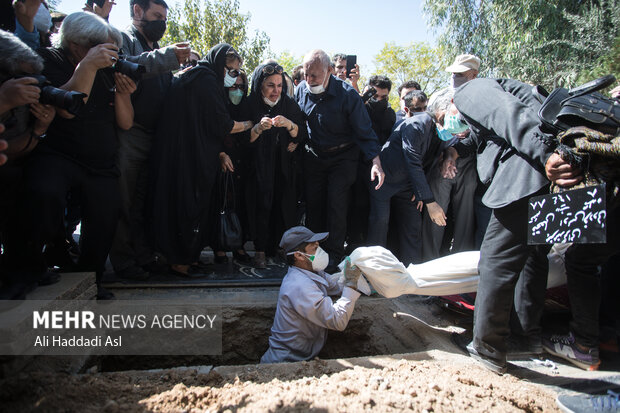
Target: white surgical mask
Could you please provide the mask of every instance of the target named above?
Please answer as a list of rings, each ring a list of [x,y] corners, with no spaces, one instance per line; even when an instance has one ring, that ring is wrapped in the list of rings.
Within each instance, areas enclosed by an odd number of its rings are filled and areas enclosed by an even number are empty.
[[[451,80],[451,84],[452,88],[456,89],[464,84],[469,80],[467,77],[463,76],[458,76],[458,77],[454,74],[452,74]]]
[[[314,255],[307,254],[303,252],[299,251],[290,252],[286,255],[292,255],[296,252],[299,252],[307,256],[310,261],[311,261],[313,270],[318,272],[324,270],[328,266],[329,262],[329,257],[328,253],[318,246]]]
[[[263,99],[264,103],[271,107],[274,107],[280,100],[280,95],[275,102],[272,101],[266,97],[263,97]]]
[[[229,87],[233,86],[236,82],[236,77],[233,77],[226,73],[224,79],[224,85],[225,87]]]
[[[322,82],[320,85],[312,86],[308,83],[306,81],[306,85],[308,90],[311,94],[320,94],[325,92],[325,88]],[[330,76],[328,72],[326,76]],[[325,80],[324,78],[323,83]]]

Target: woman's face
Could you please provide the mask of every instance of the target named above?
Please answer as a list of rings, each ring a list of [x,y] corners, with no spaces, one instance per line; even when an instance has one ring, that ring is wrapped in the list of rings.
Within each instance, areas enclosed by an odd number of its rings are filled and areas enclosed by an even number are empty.
[[[244,84],[242,76],[237,76],[234,86],[233,86],[227,89],[230,90],[228,91],[236,89],[245,90]]]
[[[238,59],[234,58],[233,59],[227,60],[224,69],[224,74],[228,73],[229,71],[234,70],[238,72],[240,69],[241,62]]]
[[[273,74],[265,79],[262,84],[261,89],[262,95],[271,101],[276,102],[280,96],[282,91],[282,74]]]

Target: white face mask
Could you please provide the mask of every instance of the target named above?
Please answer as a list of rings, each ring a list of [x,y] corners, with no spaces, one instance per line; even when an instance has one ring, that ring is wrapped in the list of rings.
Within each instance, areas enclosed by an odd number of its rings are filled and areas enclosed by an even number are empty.
[[[313,270],[317,271],[322,271],[328,266],[329,262],[329,257],[328,253],[318,246],[314,256],[306,254],[312,262],[312,266]]]
[[[313,270],[317,272],[322,271],[328,266],[329,262],[329,257],[328,253],[318,246],[314,255],[307,254],[300,251],[296,251],[302,254],[306,255],[311,262]],[[294,255],[295,251],[288,253],[288,255]]]
[[[233,86],[236,82],[236,77],[233,77],[228,74],[228,71],[225,75],[224,80],[224,85],[225,87],[229,87]]]
[[[320,94],[325,92],[325,86],[322,84],[325,82],[325,78],[323,82],[320,85],[312,86],[308,83],[306,83],[307,88],[310,93],[313,94]],[[326,76],[330,76],[329,71]]]
[[[451,87],[455,89],[461,86],[469,81],[469,79],[465,76],[460,76],[456,77],[455,74],[452,74],[451,81]]]
[[[274,107],[280,100],[280,95],[275,102],[272,101],[266,97],[263,97],[263,99],[264,103],[271,107]]]

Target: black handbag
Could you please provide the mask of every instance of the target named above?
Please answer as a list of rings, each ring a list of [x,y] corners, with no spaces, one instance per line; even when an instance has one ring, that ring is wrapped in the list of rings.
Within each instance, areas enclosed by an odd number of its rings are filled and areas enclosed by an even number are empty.
[[[605,96],[595,91],[606,87],[614,83],[616,79],[613,75],[609,75],[572,89],[558,88],[546,97],[539,111],[539,116],[545,129],[552,133],[556,134],[577,126],[583,126],[614,136],[620,132],[620,101]],[[544,95],[544,89],[536,87],[533,92],[539,96],[542,90]]]
[[[234,251],[243,247],[243,234],[241,224],[235,209],[235,197],[234,180],[231,172],[227,171],[221,176],[220,187],[223,192],[223,198],[222,205],[219,211],[218,228],[218,238],[219,248],[226,251]],[[229,206],[228,199],[229,193],[232,198],[232,207]]]

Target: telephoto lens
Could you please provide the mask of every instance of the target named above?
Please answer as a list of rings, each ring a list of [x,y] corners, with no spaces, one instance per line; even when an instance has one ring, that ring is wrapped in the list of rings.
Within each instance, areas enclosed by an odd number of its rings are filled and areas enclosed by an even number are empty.
[[[40,93],[39,102],[43,104],[49,104],[65,110],[74,115],[84,106],[84,99],[87,95],[81,92],[69,91],[54,87],[43,75],[25,75],[24,77],[31,77],[37,79],[38,83],[37,85],[40,89]]]
[[[114,70],[125,75],[129,77],[136,82],[137,82],[141,79],[143,74],[146,72],[146,68],[142,65],[135,63],[127,61],[122,53],[119,53],[119,58],[114,65]]]

